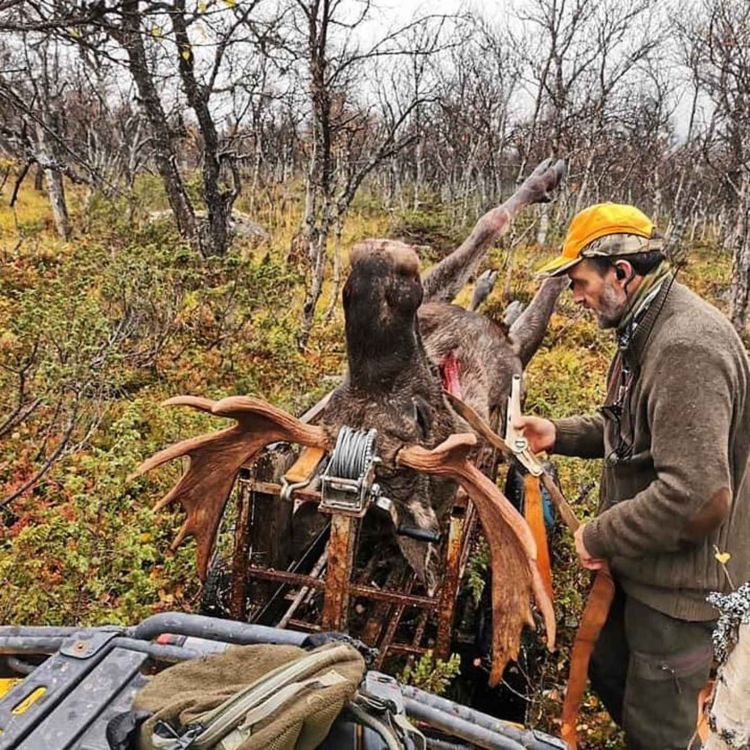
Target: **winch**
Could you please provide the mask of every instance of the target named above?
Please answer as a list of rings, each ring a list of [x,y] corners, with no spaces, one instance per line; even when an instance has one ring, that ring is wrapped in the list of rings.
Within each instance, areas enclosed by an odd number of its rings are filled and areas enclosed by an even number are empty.
[[[364,515],[369,504],[377,501],[381,493],[381,488],[375,481],[375,467],[381,460],[375,453],[377,429],[358,431],[344,425],[339,431],[334,449],[321,478],[321,500],[319,508],[322,512],[339,512],[360,516]]]

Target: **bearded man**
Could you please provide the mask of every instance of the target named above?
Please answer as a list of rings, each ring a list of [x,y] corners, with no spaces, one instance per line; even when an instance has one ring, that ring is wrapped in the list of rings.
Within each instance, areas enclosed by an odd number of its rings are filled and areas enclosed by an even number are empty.
[[[568,274],[575,302],[594,312],[600,327],[616,331],[617,352],[608,374],[606,403],[592,415],[553,420],[525,416],[517,421],[533,450],[603,460],[598,516],[578,530],[574,540],[581,565],[593,571],[608,563],[616,585],[615,597],[588,667],[591,683],[615,721],[624,728],[629,748],[636,750],[686,750],[696,729],[698,695],[708,679],[712,662],[711,633],[718,613],[705,601],[710,591],[728,591],[750,579],[750,371],[747,354],[737,333],[720,312],[677,281],[661,250],[663,246],[651,220],[634,206],[607,203],[591,206],[573,218],[560,256],[539,270],[550,275]]]

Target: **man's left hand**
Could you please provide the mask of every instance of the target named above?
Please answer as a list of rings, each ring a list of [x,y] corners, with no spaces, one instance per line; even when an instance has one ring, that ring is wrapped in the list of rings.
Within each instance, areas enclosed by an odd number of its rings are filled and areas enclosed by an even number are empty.
[[[583,535],[586,524],[582,523],[574,534],[575,546],[582,567],[591,570],[598,570],[604,567],[606,563],[603,559],[595,558],[589,553],[585,546],[583,539]]]

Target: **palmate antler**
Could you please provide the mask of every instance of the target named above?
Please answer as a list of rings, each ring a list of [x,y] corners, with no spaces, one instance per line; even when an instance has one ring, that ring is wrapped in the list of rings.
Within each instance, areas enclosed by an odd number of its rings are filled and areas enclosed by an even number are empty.
[[[182,396],[167,400],[164,404],[188,406],[216,416],[235,419],[237,423],[227,429],[183,441],[160,452],[140,465],[137,473],[144,473],[177,457],[187,457],[190,463],[178,483],[154,508],[158,509],[177,500],[186,511],[187,517],[172,545],[173,550],[188,536],[196,536],[198,574],[205,581],[207,566],[225,504],[239,470],[269,443],[280,441],[293,442],[330,451],[332,446],[324,427],[308,425],[261,400],[248,397],[229,397],[218,402],[198,397]],[[536,546],[526,522],[494,484],[468,460],[468,454],[477,442],[473,434],[453,435],[432,451],[416,445],[402,448],[397,457],[397,464],[419,471],[453,478],[461,484],[475,504],[490,548],[492,576],[493,661],[489,684],[497,685],[508,660],[516,658],[520,643],[520,634],[524,623],[534,627],[529,598],[533,594],[545,622],[548,645],[552,649],[555,637],[555,624],[551,601],[545,591],[536,563]]]
[[[189,462],[185,472],[173,489],[157,503],[154,509],[158,510],[173,501],[178,501],[188,514],[172,545],[174,551],[187,536],[195,536],[197,545],[197,566],[200,579],[205,580],[210,555],[225,505],[240,468],[249,461],[266,445],[280,440],[331,450],[328,439],[323,427],[306,424],[261,400],[248,397],[231,397],[218,401],[188,396],[180,396],[165,401],[163,405],[185,405],[217,416],[235,419],[237,424],[224,430],[185,440],[163,450],[141,464],[136,472],[142,474],[177,457],[187,457]]]
[[[534,627],[534,621],[530,607],[530,594],[534,597],[544,620],[549,648],[554,648],[556,628],[552,603],[544,587],[536,562],[536,546],[527,523],[497,487],[468,460],[468,454],[478,441],[473,434],[454,434],[433,450],[428,450],[420,446],[410,446],[402,449],[397,456],[397,463],[415,470],[453,478],[462,486],[475,504],[489,545],[492,576],[492,667],[489,681],[491,686],[498,684],[508,661],[517,657],[520,645],[520,636],[524,623]]]

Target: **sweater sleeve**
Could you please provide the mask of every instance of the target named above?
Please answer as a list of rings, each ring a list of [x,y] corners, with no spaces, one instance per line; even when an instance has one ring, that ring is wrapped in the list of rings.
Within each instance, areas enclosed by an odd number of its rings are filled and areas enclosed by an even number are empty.
[[[579,416],[553,420],[556,431],[556,440],[552,452],[560,455],[573,456],[583,458],[602,458],[604,454],[603,434],[604,422],[603,416],[599,413],[589,416]]]
[[[643,383],[648,390],[647,415],[651,436],[651,449],[656,479],[641,492],[612,506],[587,525],[584,534],[584,544],[594,557],[609,558],[614,556],[639,557],[652,553],[673,551],[699,542],[717,528],[727,515],[731,501],[731,477],[728,452],[733,410],[733,390],[731,370],[719,346],[712,349],[694,342],[678,341],[668,345],[650,371],[649,381]]]

